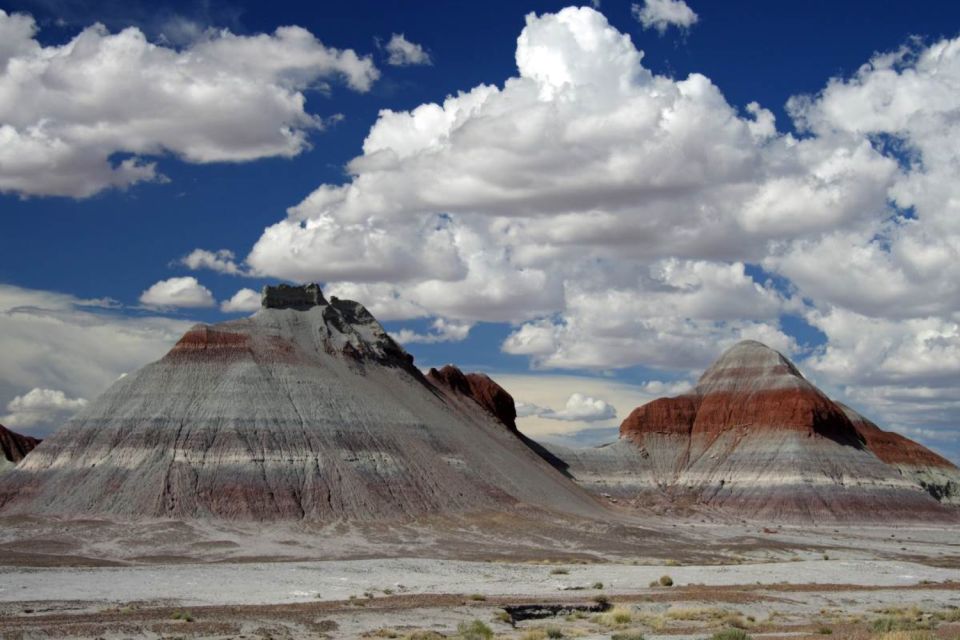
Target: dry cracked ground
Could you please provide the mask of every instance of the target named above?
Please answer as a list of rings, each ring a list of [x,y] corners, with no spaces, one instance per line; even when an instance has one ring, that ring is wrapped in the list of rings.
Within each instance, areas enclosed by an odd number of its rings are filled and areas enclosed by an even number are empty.
[[[556,521],[519,515],[374,526],[249,525],[203,522],[145,521],[134,524],[92,519],[69,522],[10,517],[0,520],[0,631],[2,638],[353,638],[725,638],[847,638],[887,640],[960,639],[960,535],[953,526],[863,527],[774,527],[701,518],[673,519],[649,517],[632,524]]]

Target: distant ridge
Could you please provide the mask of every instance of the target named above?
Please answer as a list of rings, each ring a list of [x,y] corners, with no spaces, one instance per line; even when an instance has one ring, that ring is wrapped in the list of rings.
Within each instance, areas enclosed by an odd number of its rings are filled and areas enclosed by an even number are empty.
[[[0,473],[11,468],[18,463],[42,441],[32,437],[22,435],[12,431],[0,424]]]
[[[637,506],[659,505],[665,508],[696,507],[716,508],[733,514],[771,520],[954,520],[960,512],[945,505],[956,501],[960,472],[945,459],[903,436],[883,431],[851,409],[834,402],[803,377],[793,363],[776,351],[756,341],[742,341],[728,350],[703,374],[693,392],[673,398],[660,398],[635,409],[621,424],[619,442],[594,449],[549,448],[566,463],[575,479],[594,491]]]

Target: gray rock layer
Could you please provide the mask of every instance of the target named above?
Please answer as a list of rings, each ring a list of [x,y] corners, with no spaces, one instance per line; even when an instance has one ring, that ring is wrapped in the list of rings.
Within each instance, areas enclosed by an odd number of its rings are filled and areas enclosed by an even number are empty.
[[[411,364],[412,359],[390,339],[376,320],[358,303],[334,300],[304,309],[264,308],[250,319],[193,328],[166,357],[122,379],[45,442],[0,484],[1,513],[83,514],[102,513],[126,516],[213,517],[263,520],[281,518],[322,520],[402,518],[426,514],[506,509],[522,504],[582,515],[598,515],[601,511],[595,500],[555,470],[476,404],[453,403],[435,390]]]
[[[634,411],[621,425],[621,441],[592,449],[547,447],[567,465],[566,471],[592,492],[638,506],[699,506],[720,509],[734,515],[771,521],[784,520],[816,521],[957,520],[960,511],[946,504],[952,500],[954,466],[919,445],[899,436],[894,445],[902,451],[909,447],[912,455],[880,447],[892,437],[870,423],[876,432],[866,440],[843,406],[836,404],[805,379],[788,359],[758,342],[747,341],[734,346],[706,371],[693,393],[682,397],[657,400]]]

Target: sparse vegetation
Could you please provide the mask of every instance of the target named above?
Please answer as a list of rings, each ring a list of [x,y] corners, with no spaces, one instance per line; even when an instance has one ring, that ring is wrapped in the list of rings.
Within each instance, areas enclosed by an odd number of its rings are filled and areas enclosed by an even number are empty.
[[[607,596],[603,595],[598,595],[593,598],[594,602],[598,605],[604,610],[608,610],[611,604],[610,600]]]
[[[469,599],[473,601],[486,601],[486,596],[482,594],[477,593],[469,595]]]
[[[555,626],[551,626],[545,630],[546,636],[549,639],[553,640],[557,639],[564,638],[564,633],[560,628]]]
[[[934,617],[938,620],[946,622],[960,622],[960,608],[954,607],[934,613]]]
[[[887,633],[899,631],[911,631],[918,630],[920,627],[916,621],[907,617],[897,616],[886,616],[875,619],[871,624],[871,630],[877,633]]]
[[[661,586],[668,587],[673,586],[674,583],[672,578],[668,575],[664,575],[659,578],[659,583]]]
[[[665,563],[666,566],[681,566],[680,562],[674,559],[667,559]]]
[[[481,621],[476,619],[470,622],[463,622],[458,625],[457,630],[457,637],[463,640],[490,640],[493,636],[493,632],[490,627]]]
[[[185,622],[193,622],[194,619],[190,613],[186,611],[177,611],[172,614],[171,618],[175,620],[181,620]]]
[[[443,640],[446,638],[441,634],[430,630],[416,630],[405,636],[403,640]]]
[[[611,640],[645,640],[643,633],[632,631],[628,631],[626,632],[621,632],[615,633],[611,635]]]
[[[569,573],[568,569],[562,568],[555,568],[550,571],[551,576],[552,575],[568,575]]]
[[[717,632],[712,635],[711,640],[749,640],[750,636],[742,629],[731,628],[729,629],[725,629]]]
[[[935,636],[928,631],[918,631],[896,631],[883,633],[878,636],[875,636],[875,640],[935,640]]]
[[[502,622],[508,624],[513,624],[513,620],[511,615],[505,610],[501,610],[496,613],[494,617],[497,621]]]
[[[629,624],[634,619],[630,609],[623,607],[616,607],[606,612],[595,617],[594,620],[602,625],[609,626],[619,626]]]
[[[833,632],[832,628],[825,626],[821,626],[817,629],[817,633],[821,635],[831,635]]]
[[[592,586],[593,589],[600,590],[604,588],[604,583],[602,582],[594,582]]]

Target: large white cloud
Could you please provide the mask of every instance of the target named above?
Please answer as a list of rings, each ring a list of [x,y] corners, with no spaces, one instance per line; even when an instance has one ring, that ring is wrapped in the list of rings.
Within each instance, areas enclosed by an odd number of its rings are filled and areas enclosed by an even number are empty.
[[[238,291],[229,299],[224,301],[220,306],[221,310],[226,313],[247,312],[258,311],[261,307],[261,293],[249,288],[243,288]]]
[[[25,394],[17,396],[7,404],[7,409],[10,413],[0,418],[0,422],[9,427],[21,430],[33,428],[39,425],[54,424],[59,421],[63,421],[87,404],[87,400],[82,398],[69,398],[62,391],[49,389],[35,388]]]
[[[240,36],[227,31],[211,31],[180,49],[152,43],[134,26],[113,34],[100,24],[89,27],[64,44],[45,46],[36,39],[37,26],[30,16],[0,12],[0,191],[29,195],[89,196],[110,187],[124,187],[137,182],[162,179],[155,166],[143,158],[170,152],[188,162],[246,161],[264,157],[296,155],[309,145],[308,133],[323,126],[323,119],[306,111],[304,91],[327,79],[341,78],[354,90],[367,91],[379,73],[369,57],[360,57],[353,51],[326,47],[307,30],[294,26],[280,27],[272,34]]]
[[[553,420],[593,422],[604,420],[610,420],[617,417],[616,409],[604,400],[576,392],[568,398],[563,409],[559,410],[546,410],[539,413],[540,417]]]
[[[562,312],[585,290],[641,298],[665,284],[648,275],[652,264],[666,257],[697,258],[703,272],[715,269],[720,278],[732,265],[723,261],[763,256],[763,242],[749,237],[736,215],[760,189],[748,181],[761,171],[767,147],[787,156],[786,146],[803,143],[775,139],[771,113],[754,104],[742,118],[708,79],[696,74],[680,81],[654,76],[641,65],[642,54],[598,13],[586,8],[529,18],[517,46],[518,77],[507,80],[502,89],[486,85],[404,113],[384,111],[364,142],[364,154],[349,163],[354,179],[344,186],[324,185],[290,211],[287,219],[267,229],[246,260],[258,273],[291,279],[332,281],[334,287],[368,294],[368,304],[412,317],[434,315],[465,321],[515,321]],[[763,303],[748,324],[765,323],[774,334],[776,315]],[[780,162],[782,175],[797,175],[801,162]],[[822,159],[825,153],[812,148],[809,155]],[[688,301],[688,308],[713,303]],[[699,287],[700,294],[709,299],[709,288]],[[741,335],[740,326],[725,335]]]
[[[119,377],[161,357],[193,323],[154,316],[129,316],[120,314],[109,301],[80,299],[64,294],[0,284],[0,384],[0,405],[5,407],[17,397],[29,397],[33,389],[46,389],[64,393],[67,401],[78,398],[93,399]],[[37,434],[59,425],[55,421],[31,427]]]
[[[650,73],[633,43],[591,8],[568,8],[554,14],[530,15],[516,45],[517,74],[498,86],[481,85],[405,112],[383,111],[364,142],[363,153],[348,164],[351,179],[344,185],[323,185],[263,234],[247,258],[255,273],[298,280],[321,279],[398,318],[436,316],[462,322],[507,321],[519,324],[503,349],[528,356],[540,367],[604,369],[637,365],[684,370],[699,370],[737,339],[756,338],[797,357],[806,353],[779,325],[784,312],[802,316],[826,335],[827,347],[814,353],[809,364],[821,382],[845,391],[850,400],[893,385],[915,389],[932,406],[930,389],[948,387],[958,341],[953,328],[960,319],[960,118],[960,38],[876,56],[850,78],[829,80],[821,94],[792,98],[787,107],[797,131],[779,130],[772,112],[758,104],[730,105],[719,88],[700,73],[676,80]],[[774,280],[754,279],[750,265],[760,265]],[[846,366],[862,356],[863,366]]]
[[[214,307],[216,302],[211,292],[193,277],[174,277],[155,283],[141,294],[140,302],[150,307],[165,308],[174,308],[178,307],[187,308]]]

